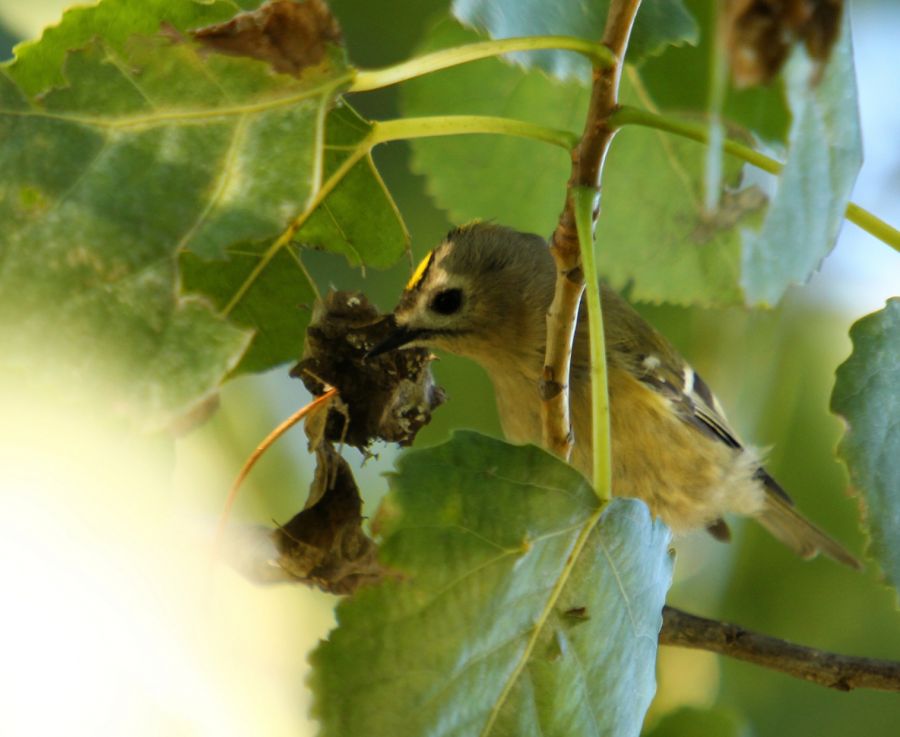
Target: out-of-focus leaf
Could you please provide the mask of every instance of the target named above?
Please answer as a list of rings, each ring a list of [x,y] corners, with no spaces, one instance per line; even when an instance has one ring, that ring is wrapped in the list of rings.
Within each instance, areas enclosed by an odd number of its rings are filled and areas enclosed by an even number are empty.
[[[218,301],[226,292],[225,276],[237,278],[253,256],[239,250],[246,242],[251,255],[305,210],[342,151],[323,152],[326,113],[351,76],[342,51],[328,34],[308,68],[295,67],[291,75],[276,73],[268,62],[204,50],[188,34],[260,4],[105,0],[94,7],[73,9],[38,41],[19,47],[16,60],[0,69],[0,160],[3,164],[0,212],[4,225],[0,310],[5,339],[4,362],[22,367],[32,365],[61,379],[59,365],[69,378],[95,378],[102,386],[112,378],[121,391],[109,393],[117,407],[159,423],[210,390],[237,361],[247,336],[196,299],[185,303],[177,294],[176,253],[190,251],[207,260],[229,255],[236,261],[201,279],[195,258],[190,281]],[[308,243],[350,254],[354,260],[383,265],[403,250],[406,234],[367,157],[309,221]],[[293,290],[287,282],[297,274],[296,263],[279,258],[287,273],[265,276],[278,286],[263,302],[258,288],[252,304],[235,305],[237,326],[260,329],[259,319],[275,319],[241,368],[260,370],[297,355],[304,321],[291,322],[291,311],[312,292],[301,276]],[[332,117],[336,144],[344,143],[359,120],[346,111]],[[370,207],[377,235],[364,240],[360,235]],[[354,212],[353,226],[334,212]],[[196,350],[184,349],[194,327]],[[292,300],[275,305],[272,296]]]
[[[728,3],[726,11],[726,43],[733,79],[741,86],[769,83],[780,70],[794,45],[802,40],[810,56],[818,61],[826,62],[839,33],[843,12],[843,0],[769,0],[762,2],[751,0]]]
[[[616,498],[604,510],[583,478],[570,467],[535,447],[514,447],[470,433],[459,433],[448,444],[404,456],[380,515],[382,562],[400,576],[376,587],[364,589],[338,606],[338,627],[312,655],[314,707],[324,734],[456,735],[485,734],[637,735],[654,688],[654,667],[661,606],[671,577],[667,528],[652,521],[643,503]]]
[[[598,41],[602,38],[610,0],[557,0],[549,4],[543,0],[453,0],[453,13],[460,21],[487,33],[494,38],[540,35],[568,35]],[[680,0],[656,0],[642,4],[633,29],[628,54],[629,60],[636,61],[647,55],[658,53],[666,46],[697,42],[697,25]],[[584,59],[570,52],[556,51],[545,51],[532,54],[518,54],[514,57],[525,66],[537,65],[560,79],[578,77],[584,80],[590,80],[590,64]]]
[[[645,737],[739,737],[744,732],[740,723],[733,713],[720,708],[710,709],[703,709],[692,707],[684,707],[665,715],[651,730],[645,733]]]
[[[850,332],[854,353],[838,368],[831,403],[832,410],[845,418],[848,428],[837,450],[848,466],[852,485],[867,505],[866,526],[871,537],[871,551],[893,586],[900,589],[900,436],[900,312],[900,298],[892,298],[881,311],[870,314],[855,323]]]
[[[716,11],[724,5],[718,0],[685,0],[685,4],[699,26],[699,39],[696,45],[669,46],[661,54],[643,59],[638,66],[641,80],[648,95],[660,110],[680,113],[691,112],[703,115],[709,111],[713,70]],[[721,116],[732,123],[739,125],[768,142],[783,144],[786,140],[791,119],[784,93],[784,88],[780,77],[765,86],[739,89],[729,84],[725,92]]]
[[[738,189],[740,163],[726,159],[725,180],[734,189],[724,195],[721,209],[709,216],[702,213],[704,150],[699,145],[649,130],[630,128],[619,133],[612,146],[604,173],[602,206],[598,234],[602,272],[617,286],[634,280],[633,296],[645,300],[713,304],[739,301],[740,236],[735,224],[757,221],[764,199],[756,189]],[[428,177],[431,192],[458,222],[480,217],[494,219],[520,229],[550,236],[562,207],[570,163],[566,154],[543,144],[495,137],[413,141],[414,167]],[[404,90],[404,106],[407,114],[464,113],[506,115],[568,130],[582,130],[588,93],[580,84],[555,82],[537,70],[526,72],[496,60],[486,60],[410,82]],[[472,41],[474,35],[448,22],[437,27],[429,41],[429,49]],[[640,104],[627,77],[623,81],[623,101]]]
[[[845,23],[820,84],[811,85],[813,67],[801,51],[796,53],[785,70],[793,119],[789,136],[788,156],[761,230],[744,232],[741,274],[741,282],[748,303],[776,303],[791,283],[804,283],[834,246],[855,179],[862,164],[862,147],[849,23]]]
[[[263,371],[300,356],[316,290],[303,266],[300,246],[343,253],[351,264],[384,267],[394,262],[408,247],[408,235],[394,203],[368,154],[350,169],[338,185],[311,214],[291,244],[276,250],[270,240],[239,244],[227,248],[224,259],[206,259],[189,252],[181,254],[183,292],[203,294],[235,324],[254,331],[252,343],[234,373]],[[327,115],[324,178],[330,176],[369,133],[372,127],[343,102]]]
[[[228,322],[254,330],[251,342],[232,373],[260,372],[298,358],[301,352],[316,293],[303,268],[297,248],[292,245],[275,254],[266,267],[228,312]],[[249,242],[229,247],[225,259],[205,259],[190,252],[183,252],[179,258],[183,292],[206,295],[219,313],[229,305],[237,286],[251,279],[252,273],[272,244],[268,241]]]

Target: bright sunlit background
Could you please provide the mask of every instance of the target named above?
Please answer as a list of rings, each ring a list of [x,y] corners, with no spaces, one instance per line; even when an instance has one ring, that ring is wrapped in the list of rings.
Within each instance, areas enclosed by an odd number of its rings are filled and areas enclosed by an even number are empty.
[[[13,387],[0,387],[0,680],[0,736],[27,735],[312,735],[305,684],[306,654],[332,625],[334,598],[299,587],[257,587],[208,560],[209,542],[224,495],[242,461],[271,427],[309,399],[299,384],[281,370],[227,384],[214,419],[175,443],[137,441],[83,413],[67,413],[63,386],[59,395],[24,396]],[[841,424],[826,411],[834,369],[850,350],[846,330],[860,315],[879,308],[900,286],[900,257],[852,225],[845,226],[837,249],[808,290],[794,289],[776,313],[749,315],[738,309],[709,313],[658,308],[645,311],[689,355],[720,393],[741,431],[761,444],[774,444],[772,467],[808,513],[857,551],[863,543],[855,527],[856,503],[841,495],[847,481],[831,455]],[[698,535],[680,546],[674,603],[828,649],[900,659],[900,632],[892,594],[878,584],[876,570],[860,576],[823,561],[801,564],[754,527],[738,526],[736,542],[728,548]],[[896,735],[900,716],[897,696],[869,693],[837,694],[705,654],[665,648],[661,653],[660,692],[647,723],[681,706],[719,706],[750,735]],[[852,4],[866,159],[853,199],[896,225],[900,223],[900,4],[888,0]],[[355,63],[372,67],[407,57],[429,15],[446,2],[423,2],[334,0]],[[312,472],[300,432],[283,440],[255,471],[234,513],[237,522],[270,524],[290,518],[303,503]],[[421,437],[423,443],[439,442],[459,425],[499,433],[485,377],[467,363],[448,357],[435,370],[452,399]],[[397,143],[377,157],[411,229],[417,257],[439,239],[449,224],[427,199],[421,179],[408,173],[408,148]],[[327,254],[311,254],[310,268],[321,285],[362,288],[386,310],[405,281],[406,264],[363,278]],[[6,58],[14,41],[34,37],[69,4],[55,0],[0,0],[0,46]],[[385,447],[358,472],[370,512],[387,487],[380,473],[390,467],[397,451]],[[396,114],[396,95],[390,90],[358,101],[363,111],[377,118]]]

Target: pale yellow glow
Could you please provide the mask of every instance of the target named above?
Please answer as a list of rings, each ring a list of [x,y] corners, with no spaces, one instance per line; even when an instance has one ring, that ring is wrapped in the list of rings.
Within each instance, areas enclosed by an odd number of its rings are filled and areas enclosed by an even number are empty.
[[[315,730],[307,715],[305,654],[331,625],[330,600],[298,587],[260,588],[219,566],[210,577],[207,544],[214,520],[187,520],[171,487],[170,455],[115,429],[92,426],[89,419],[38,411],[31,401],[13,405],[6,401],[0,421],[0,674],[0,733],[5,737],[33,736],[176,735],[220,736],[261,734],[300,737]]]
[[[64,0],[0,0],[0,21],[12,31],[25,39],[36,38],[45,26],[56,23],[66,8],[78,5],[82,6],[94,4],[89,2],[75,3]]]

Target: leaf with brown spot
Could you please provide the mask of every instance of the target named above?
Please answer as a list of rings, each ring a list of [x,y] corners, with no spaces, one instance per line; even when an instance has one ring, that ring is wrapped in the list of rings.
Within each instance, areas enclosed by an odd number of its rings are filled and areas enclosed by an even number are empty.
[[[726,42],[733,78],[736,85],[742,87],[768,83],[778,74],[795,44],[802,41],[811,57],[822,65],[827,61],[838,36],[843,8],[843,0],[730,0],[726,12]],[[815,75],[815,81],[820,76],[821,68]]]
[[[342,38],[339,25],[324,0],[307,0],[301,3],[290,0],[275,0],[260,6],[257,10],[240,13],[228,21],[196,30],[192,34],[198,41],[219,53],[248,57],[268,63],[278,72],[300,76],[305,69],[319,64],[326,60],[329,47],[339,45]]]

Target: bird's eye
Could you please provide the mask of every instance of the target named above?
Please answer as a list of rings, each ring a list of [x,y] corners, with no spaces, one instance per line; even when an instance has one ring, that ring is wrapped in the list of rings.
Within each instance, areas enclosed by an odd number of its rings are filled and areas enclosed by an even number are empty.
[[[450,315],[456,313],[462,305],[463,297],[461,289],[454,288],[441,291],[434,297],[430,305],[431,310],[443,315]]]

